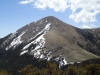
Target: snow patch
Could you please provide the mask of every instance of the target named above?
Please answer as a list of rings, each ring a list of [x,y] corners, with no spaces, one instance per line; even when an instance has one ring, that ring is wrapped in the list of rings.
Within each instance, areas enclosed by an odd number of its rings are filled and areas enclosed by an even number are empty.
[[[29,28],[30,23],[26,25],[28,25]]]
[[[19,55],[22,55],[28,52],[28,50],[26,50],[20,53],[22,54]]]
[[[59,67],[64,66],[62,65],[67,65],[68,64],[66,60],[65,61],[65,56],[64,58],[61,54],[60,56],[56,57],[54,60],[58,62],[59,62]]]
[[[8,39],[5,40],[1,46],[2,47],[3,47],[14,38],[16,37],[18,32],[15,32],[9,36]]]
[[[78,62],[76,63],[80,63],[82,62]]]
[[[46,22],[47,24],[47,19]]]
[[[40,52],[44,46],[45,44],[45,38],[43,37],[50,30],[50,25],[51,25],[51,23],[48,23],[45,27],[41,32],[39,32],[35,37],[31,38],[31,40],[35,39],[35,40],[26,45],[22,50],[22,51],[28,48],[31,44],[36,44],[36,46],[35,49],[31,50],[30,54],[34,55],[34,57],[36,57],[39,58],[40,56],[42,57]],[[38,38],[36,38],[37,36],[39,36]],[[36,38],[36,39],[35,39]]]
[[[68,64],[74,64],[74,62],[68,62]]]
[[[34,21],[35,24],[37,21]]]
[[[23,32],[11,42],[10,46],[6,47],[6,50],[11,49],[9,48],[13,47],[15,48],[17,45],[22,43],[21,38],[21,37],[25,32],[26,31]],[[13,33],[13,35],[14,35],[14,34]]]
[[[94,32],[96,30],[90,30]]]
[[[41,59],[45,57],[44,56],[42,53],[40,56]]]
[[[51,53],[53,52],[50,50],[48,51],[46,51],[45,54],[46,55],[45,58],[46,59],[49,61],[52,57]]]

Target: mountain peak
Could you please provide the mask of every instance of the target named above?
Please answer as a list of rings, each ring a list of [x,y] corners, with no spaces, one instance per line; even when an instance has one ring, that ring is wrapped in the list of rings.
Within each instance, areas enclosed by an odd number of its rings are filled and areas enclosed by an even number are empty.
[[[69,62],[74,61],[82,61],[88,59],[94,58],[98,58],[97,54],[98,55],[100,55],[100,43],[99,39],[100,37],[99,30],[87,30],[79,29],[65,23],[53,16],[50,16],[43,18],[39,20],[26,25],[18,30],[14,33],[10,35],[10,36],[6,38],[0,46],[0,48],[7,51],[11,50],[15,50],[18,46],[18,52],[20,49],[19,56],[26,54],[31,55],[36,58],[44,59],[51,60],[53,57],[53,60],[59,61],[60,65],[63,64],[67,64],[66,60],[67,61]],[[93,48],[94,44],[95,42],[95,48]],[[19,48],[20,44],[21,46],[21,48]]]
[[[47,18],[58,19],[56,17],[52,16],[48,16],[43,18]]]

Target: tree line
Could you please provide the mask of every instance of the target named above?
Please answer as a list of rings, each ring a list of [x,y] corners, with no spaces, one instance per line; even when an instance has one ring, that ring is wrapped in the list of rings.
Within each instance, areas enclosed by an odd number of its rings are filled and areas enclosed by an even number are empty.
[[[100,75],[100,64],[90,64],[83,66],[81,65],[77,66],[73,65],[69,65],[66,69],[60,69],[62,68],[59,69],[58,65],[56,63],[52,62],[47,62],[46,66],[44,68],[38,69],[40,68],[35,67],[31,64],[27,65],[21,69],[19,70],[18,71],[19,74],[17,75]],[[2,70],[1,68],[0,73],[0,75],[14,75],[9,73],[5,70]]]

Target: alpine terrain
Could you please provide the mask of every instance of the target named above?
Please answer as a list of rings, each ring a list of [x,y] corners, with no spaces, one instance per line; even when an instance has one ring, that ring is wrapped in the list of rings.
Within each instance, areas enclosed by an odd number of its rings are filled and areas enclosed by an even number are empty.
[[[89,59],[99,58],[100,56],[100,28],[92,29],[81,29],[77,28],[65,23],[58,19],[52,16],[49,16],[44,18],[26,25],[23,27],[19,29],[15,32],[10,34],[5,37],[0,39],[0,63],[4,64],[9,62],[11,65],[11,63],[15,64],[18,62],[20,62],[22,64],[21,62],[25,63],[24,64],[28,62],[28,63],[32,61],[33,63],[35,62],[33,59],[33,58],[41,60],[41,59],[44,60],[51,61],[55,61],[59,63],[59,66],[65,65],[72,62],[80,62]],[[27,59],[26,61],[22,61],[25,59]],[[5,61],[5,63],[1,63],[4,61]],[[7,66],[9,66],[8,64]]]

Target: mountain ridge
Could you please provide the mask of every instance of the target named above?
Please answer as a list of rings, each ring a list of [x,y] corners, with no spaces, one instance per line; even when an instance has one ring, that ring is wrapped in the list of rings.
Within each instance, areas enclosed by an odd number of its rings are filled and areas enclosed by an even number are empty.
[[[56,18],[52,16],[48,16],[48,17],[43,18],[35,22],[33,22],[19,29],[14,33],[10,34],[3,42],[0,46],[1,51],[0,52],[9,50],[11,49],[12,51],[17,47],[21,45],[21,48],[19,48],[18,56],[26,54],[31,55],[34,57],[39,58],[50,60],[50,59],[54,58],[54,60],[59,61],[60,65],[65,64],[67,64],[67,60],[69,62],[80,62],[89,59],[95,58],[99,58],[100,52],[100,33],[99,35],[100,30],[99,28],[97,29],[80,29],[65,23]]]

